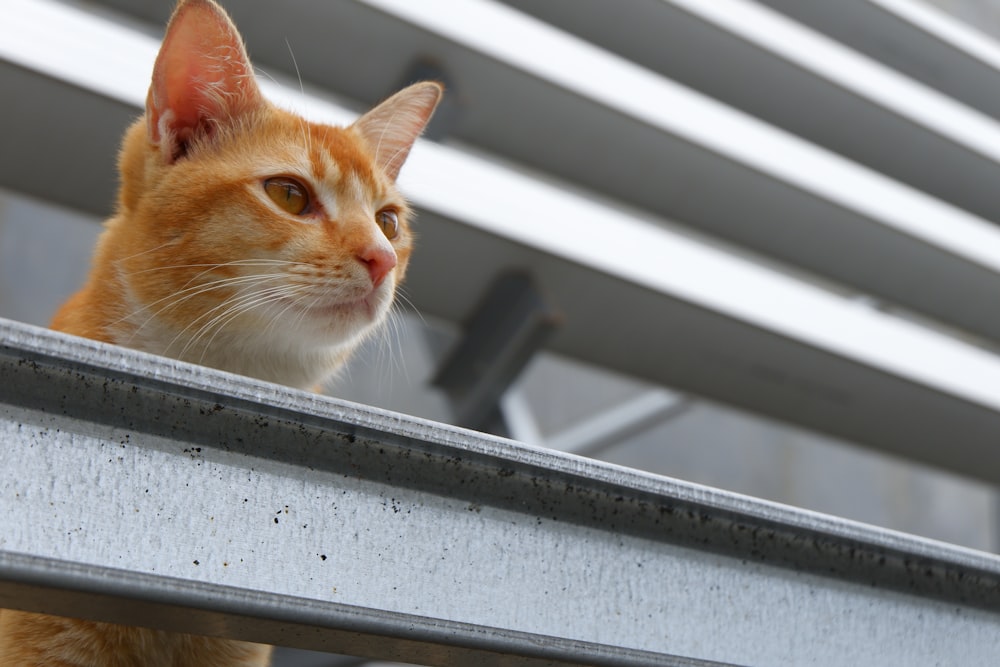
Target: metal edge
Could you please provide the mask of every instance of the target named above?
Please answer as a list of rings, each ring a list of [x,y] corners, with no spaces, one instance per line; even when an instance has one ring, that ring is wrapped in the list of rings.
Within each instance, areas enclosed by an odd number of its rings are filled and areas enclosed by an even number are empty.
[[[48,559],[0,551],[0,601],[10,606],[9,597],[31,601],[30,605],[20,605],[22,610],[67,615],[85,619],[134,625],[149,624],[160,629],[383,659],[404,659],[430,665],[472,665],[488,659],[488,664],[530,666],[614,666],[712,667],[721,663],[560,638],[328,602],[258,592],[218,585]]]
[[[516,497],[518,511],[536,511],[563,520],[617,530],[734,557],[989,609],[1000,609],[1000,557],[868,525],[515,442],[455,427],[308,393],[18,323],[0,320],[0,374],[43,373],[45,391],[81,403],[88,393],[80,388],[90,381],[103,383],[104,391],[138,396],[173,397],[197,415],[225,400],[225,417],[249,427],[255,418],[269,417],[271,431],[284,427],[292,435],[307,428],[350,445],[338,450],[324,448],[308,465],[349,467],[353,474],[502,507]],[[278,459],[298,454],[257,448],[250,442],[246,453]],[[21,390],[8,388],[6,402],[19,403]],[[139,430],[150,426],[135,422]]]

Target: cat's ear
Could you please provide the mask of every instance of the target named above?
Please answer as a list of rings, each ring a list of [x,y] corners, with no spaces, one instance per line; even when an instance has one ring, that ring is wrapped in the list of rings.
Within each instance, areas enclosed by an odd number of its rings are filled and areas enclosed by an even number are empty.
[[[240,35],[224,10],[211,0],[181,0],[173,14],[155,63],[146,108],[147,129],[150,141],[159,147],[167,162],[172,162],[185,154],[189,143],[194,137],[208,135],[220,124],[225,124],[263,101]]]
[[[443,93],[442,85],[433,82],[422,82],[410,86],[398,92],[359,118],[353,125],[361,134],[374,152],[375,162],[391,179],[395,180],[413,145],[429,121]]]

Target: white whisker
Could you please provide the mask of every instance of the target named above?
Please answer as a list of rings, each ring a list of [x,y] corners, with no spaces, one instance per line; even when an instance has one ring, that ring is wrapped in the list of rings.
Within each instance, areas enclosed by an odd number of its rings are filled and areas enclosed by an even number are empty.
[[[401,286],[396,289],[395,294],[397,305],[401,302],[408,310],[418,318],[423,326],[427,328],[428,324],[422,314],[406,293],[405,289]]]
[[[305,94],[304,89],[303,82],[300,70],[294,53],[290,43],[286,37],[286,46],[288,50],[290,56],[292,60],[293,66],[298,80],[300,91],[303,95]]]
[[[256,308],[288,299],[291,288],[273,288],[255,293],[255,298],[246,300],[239,304],[234,304],[229,315],[220,317],[214,332],[203,347],[200,361],[204,361],[205,356],[220,332],[231,322],[238,317]],[[196,339],[202,336],[198,335]]]
[[[133,332],[130,340],[145,328],[154,319],[166,312],[197,296],[219,289],[247,284],[251,284],[267,280],[284,279],[284,274],[260,274],[249,276],[240,276],[221,279],[188,287],[179,291],[145,305],[112,323],[114,325],[133,318],[140,313],[150,310],[163,302],[168,302],[164,306],[149,314],[147,318]]]
[[[201,360],[219,332],[229,323],[241,315],[262,304],[283,300],[290,290],[295,290],[294,286],[279,285],[234,295],[196,318],[177,334],[167,347],[169,349],[186,333],[200,322],[208,318],[206,322],[199,327],[180,351],[179,356],[184,357],[191,348],[199,344],[214,328],[215,330],[208,343],[203,348]]]
[[[387,121],[383,123],[377,144],[374,153],[377,159],[380,154],[382,142],[390,127],[393,125],[396,118],[399,113],[399,109],[395,109],[392,113]],[[389,164],[391,164],[391,161],[380,160],[379,168],[383,168]],[[393,157],[399,154],[400,150],[397,150]]]
[[[146,254],[152,253],[169,246],[174,245],[177,241],[168,241],[155,247],[147,249],[126,257],[115,260],[117,267],[128,261]]]

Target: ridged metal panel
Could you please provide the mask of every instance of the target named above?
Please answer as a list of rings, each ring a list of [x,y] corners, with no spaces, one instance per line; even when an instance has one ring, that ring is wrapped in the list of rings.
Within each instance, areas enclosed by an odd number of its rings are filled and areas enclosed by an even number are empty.
[[[742,664],[887,665],[991,664],[1000,620],[1000,558],[457,429],[8,322],[0,324],[0,432],[0,605],[435,665],[497,664],[650,665]]]

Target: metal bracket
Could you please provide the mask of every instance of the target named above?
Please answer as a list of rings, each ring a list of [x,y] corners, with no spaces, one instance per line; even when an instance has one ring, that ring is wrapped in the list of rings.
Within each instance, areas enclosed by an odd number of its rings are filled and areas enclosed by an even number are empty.
[[[442,363],[431,384],[445,391],[453,405],[456,424],[479,430],[493,431],[504,430],[498,407],[501,397],[534,355],[558,327],[561,317],[547,302],[529,274],[517,271],[501,275],[494,283],[466,325],[464,334]]]

